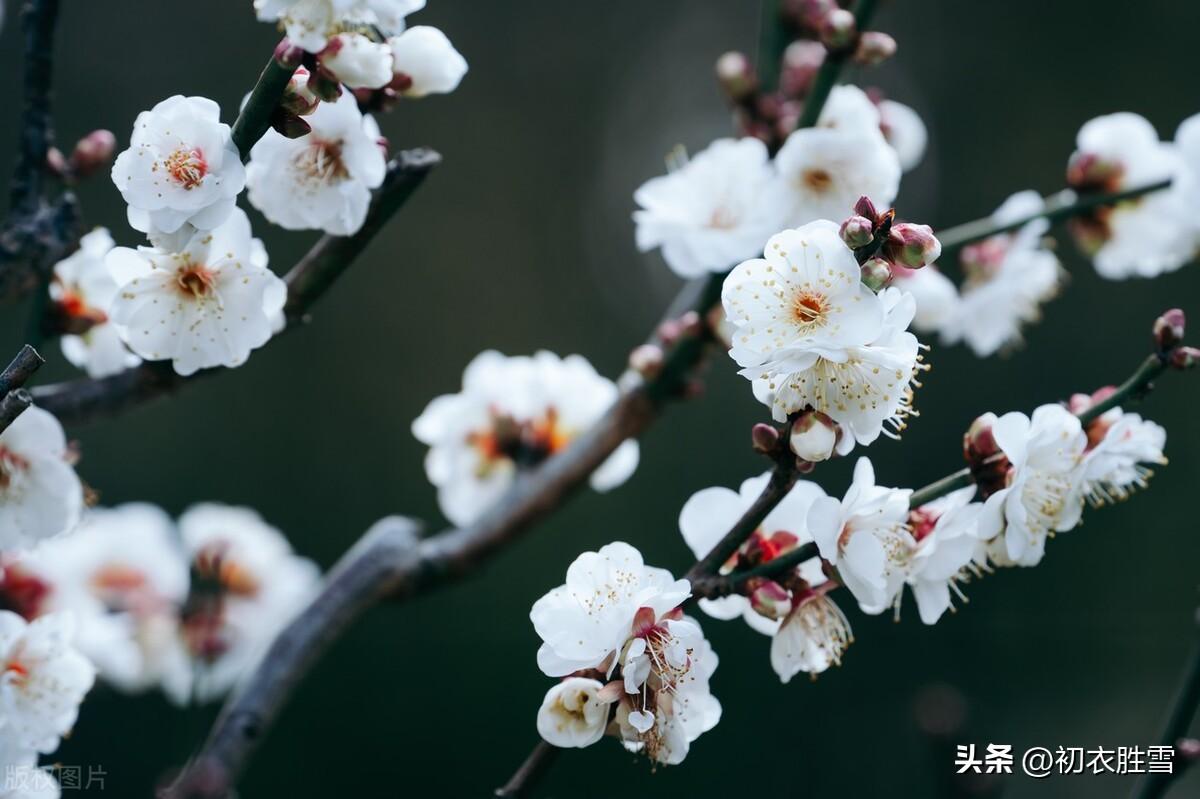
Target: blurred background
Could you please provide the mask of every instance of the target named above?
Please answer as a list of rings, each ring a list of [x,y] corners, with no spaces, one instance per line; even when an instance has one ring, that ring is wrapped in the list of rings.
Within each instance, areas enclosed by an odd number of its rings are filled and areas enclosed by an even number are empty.
[[[755,48],[758,4],[728,0],[612,0],[602,5],[524,0],[495,3],[435,0],[410,22],[441,27],[471,64],[457,93],[404,105],[379,121],[393,146],[433,145],[446,161],[315,311],[311,326],[254,354],[248,365],[124,417],[69,431],[82,445],[80,472],[107,504],[146,499],[176,513],[202,499],[250,505],[287,533],[297,549],[327,568],[377,517],[401,512],[443,527],[410,425],[431,397],[458,389],[462,368],[478,351],[580,353],[614,377],[678,286],[656,252],[640,256],[633,245],[632,191],[664,168],[663,155],[677,143],[696,151],[731,129],[711,68],[720,52]],[[712,688],[725,707],[722,723],[695,743],[685,765],[655,772],[611,741],[560,757],[538,795],[568,797],[724,795],[735,791],[780,796],[935,796],[954,759],[922,733],[913,709],[923,688],[948,683],[964,696],[969,717],[950,743],[1107,747],[1154,744],[1194,630],[1200,571],[1194,492],[1200,472],[1196,375],[1170,375],[1139,411],[1167,426],[1170,462],[1148,492],[1086,518],[1085,527],[1054,540],[1041,567],[1008,571],[968,585],[970,604],[927,629],[909,603],[900,623],[851,612],[857,639],[840,670],[781,686],[768,665],[768,640],[739,623],[706,620],[704,629],[722,658]],[[637,475],[609,496],[587,492],[490,563],[478,577],[402,606],[379,608],[353,627],[306,680],[242,783],[244,797],[490,796],[538,740],[533,718],[549,681],[538,672],[529,609],[580,552],[622,538],[640,547],[649,562],[681,573],[692,561],[675,525],[682,502],[702,486],[734,486],[766,467],[748,448],[748,428],[765,417],[731,362],[717,359],[703,400],[676,406],[647,434]],[[1165,137],[1199,107],[1191,55],[1200,6],[1168,0],[1007,0],[1003,3],[885,2],[875,25],[898,38],[900,53],[883,67],[846,74],[918,109],[931,131],[931,151],[902,184],[900,214],[941,228],[988,213],[1016,189],[1058,190],[1078,126],[1097,114],[1128,109],[1145,114]],[[885,441],[870,450],[882,483],[917,487],[960,466],[960,434],[979,412],[1021,410],[1124,379],[1148,351],[1150,322],[1166,307],[1182,304],[1200,334],[1200,270],[1195,265],[1151,281],[1105,282],[1060,239],[1071,283],[1011,357],[979,360],[962,348],[934,346],[919,411],[901,444]],[[64,0],[58,39],[56,123],[64,147],[95,127],[112,128],[124,148],[135,114],[176,92],[214,97],[231,116],[279,38],[244,2],[184,3]],[[204,736],[217,707],[182,714],[156,695],[131,699],[97,687],[55,761],[105,769],[107,795],[141,797]],[[1133,778],[1076,776],[1036,781],[1016,774],[1004,786],[1005,797],[1115,797],[1127,794]],[[15,1],[5,0],[9,14],[0,41],[0,71],[10,104],[0,131],[0,174],[8,174],[15,145],[19,50]],[[98,176],[80,191],[88,222],[110,226],[119,244],[141,244],[110,181]],[[277,271],[285,271],[318,236],[273,229],[251,212]],[[853,465],[848,460],[819,468],[815,480],[840,496]],[[0,352],[17,350],[25,312],[4,309]],[[42,381],[71,374],[52,343]],[[1196,773],[1174,795],[1200,794]]]

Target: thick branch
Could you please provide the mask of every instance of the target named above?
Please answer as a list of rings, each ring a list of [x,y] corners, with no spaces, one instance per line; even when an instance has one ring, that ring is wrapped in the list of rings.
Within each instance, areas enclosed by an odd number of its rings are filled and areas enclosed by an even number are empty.
[[[232,137],[243,161],[249,160],[251,147],[265,134],[271,123],[271,117],[278,106],[288,84],[296,68],[284,66],[273,55],[260,75],[232,128]]]
[[[527,791],[542,777],[552,764],[561,750],[542,740],[535,747],[526,759],[506,784],[495,791],[493,795],[507,799],[517,799],[527,795]]]
[[[44,361],[32,346],[25,345],[9,365],[0,372],[0,435],[4,432],[21,413],[28,409],[32,403],[32,397],[23,387],[33,374],[43,365]]]
[[[313,303],[348,269],[390,217],[405,203],[440,158],[434,151],[422,148],[399,153],[389,166],[385,182],[373,200],[366,222],[358,232],[349,237],[323,236],[284,278],[290,288],[286,309],[290,329],[295,321],[302,319]],[[84,378],[35,388],[33,392],[35,402],[52,413],[65,424],[79,424],[99,416],[114,415],[175,391],[197,379],[225,371],[219,368],[204,370],[186,378],[178,376],[168,362],[148,362],[113,376],[97,379]]]
[[[1200,635],[1196,637],[1160,739],[1161,745],[1174,747],[1179,740],[1186,737],[1200,701]],[[1144,778],[1131,795],[1135,799],[1157,799],[1165,794],[1177,774],[1173,773],[1151,773]],[[1200,633],[1200,615],[1196,615],[1196,631]],[[1174,769],[1181,769],[1177,757]]]
[[[10,190],[12,212],[29,215],[36,211],[42,196],[42,178],[45,172],[47,155],[52,139],[51,102],[53,55],[53,37],[58,11],[58,0],[26,0],[22,10],[22,24],[25,44],[24,59],[24,105],[21,120],[19,154]]]

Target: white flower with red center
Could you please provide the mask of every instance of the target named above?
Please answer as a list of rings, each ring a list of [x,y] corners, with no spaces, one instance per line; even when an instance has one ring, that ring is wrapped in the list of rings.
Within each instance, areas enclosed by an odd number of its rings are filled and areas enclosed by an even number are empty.
[[[286,285],[268,269],[255,263],[255,251],[247,216],[238,208],[224,223],[213,231],[197,231],[181,250],[174,252],[145,247],[112,249],[105,263],[120,289],[110,305],[110,319],[130,348],[146,360],[172,360],[175,371],[184,377],[202,369],[219,366],[236,367],[244,363],[251,351],[265,344],[272,334],[272,321],[286,301]]]
[[[963,598],[956,584],[970,577],[972,565],[981,551],[978,521],[984,504],[972,501],[976,492],[975,486],[968,486],[917,508],[910,513],[909,523],[916,545],[909,562],[907,580],[917,604],[921,621],[928,625],[935,624],[948,608],[952,610],[952,592]]]
[[[842,656],[854,639],[848,618],[826,593],[837,587],[837,583],[826,581],[815,587],[793,593],[792,599],[793,609],[784,619],[771,644],[770,658],[773,669],[785,684],[798,673],[805,672],[814,678],[832,666],[840,664]]]
[[[927,129],[917,112],[908,106],[898,102],[885,99],[878,103],[881,129],[887,142],[896,151],[903,171],[907,172],[917,166],[922,159],[927,148],[928,136]]]
[[[807,528],[807,515],[812,502],[825,494],[816,484],[800,480],[784,498],[764,519],[749,540],[721,569],[722,575],[762,565],[811,541]],[[697,559],[703,559],[760,496],[770,480],[770,472],[743,481],[738,492],[722,487],[706,488],[694,494],[683,506],[679,519],[679,527],[685,541]],[[711,617],[726,620],[742,617],[752,629],[772,636],[781,626],[777,615],[759,613],[748,597],[735,594],[717,599],[699,599],[699,608]],[[825,581],[818,558],[813,558],[797,567],[797,573],[813,586]]]
[[[1092,506],[1099,506],[1126,499],[1136,489],[1146,487],[1156,465],[1167,465],[1164,451],[1167,433],[1163,427],[1134,413],[1127,413],[1116,406],[1094,420],[1086,427],[1088,446],[1077,467],[1077,475],[1083,495]],[[1107,388],[1090,395],[1076,395],[1071,398],[1070,411],[1079,413],[1111,395],[1114,389]]]
[[[911,294],[915,302],[916,310],[912,323],[914,329],[924,332],[937,332],[959,313],[960,296],[955,284],[935,266],[931,264],[919,269],[910,269],[898,264],[892,264],[893,279],[890,286]]]
[[[668,266],[680,276],[689,277],[728,270],[731,265],[760,251],[764,242],[786,222],[786,194],[770,162],[766,146],[755,138],[717,140],[674,172],[647,181],[633,195],[640,209],[634,212],[637,247],[644,252],[659,247]]]
[[[79,622],[75,645],[97,668],[102,679],[123,692],[136,693],[161,685],[174,701],[185,704],[191,680],[191,666],[179,642],[179,615],[189,590],[188,566],[170,518],[158,508],[143,504],[129,504],[110,509],[89,509],[75,534],[50,541],[22,560],[18,567],[42,578],[50,588],[41,604],[41,612],[69,611]]]
[[[29,622],[11,611],[0,611],[0,738],[20,747],[47,754],[57,749],[62,736],[68,734],[75,723],[81,702],[94,683],[95,668],[73,645],[74,623],[69,614],[50,614]]]
[[[35,406],[22,413],[0,436],[0,551],[25,549],[40,541],[73,529],[78,522],[83,506],[83,487],[71,464],[73,459],[62,427],[54,416]]]
[[[856,444],[869,445],[882,435],[897,439],[905,428],[907,416],[916,415],[912,407],[913,387],[920,387],[916,375],[929,367],[922,362],[923,345],[907,329],[913,318],[916,306],[912,295],[889,287],[872,299],[884,313],[879,333],[861,345],[849,346],[828,358],[824,352],[809,368],[800,371],[768,373],[754,377],[752,387],[755,397],[772,409],[773,418],[783,423],[790,415],[810,407],[825,414],[840,425],[844,434],[837,440],[837,453],[847,455]],[[743,374],[753,375],[753,370],[744,370]]]
[[[537,716],[537,729],[542,738],[552,745],[562,748],[581,748],[589,746],[602,738],[608,725],[611,703],[598,697],[605,685],[596,679],[581,677],[568,677],[551,688],[546,694]]]
[[[246,172],[232,139],[230,127],[220,121],[220,107],[214,102],[202,97],[185,97],[177,95],[163,101],[136,119],[129,149],[119,154],[112,169],[112,179],[128,205],[130,226],[150,235],[173,233],[186,223],[202,230],[211,230],[224,222],[234,210],[237,196],[246,184]]]
[[[54,266],[54,278],[48,289],[67,330],[79,329],[79,333],[66,332],[59,341],[65,358],[74,365],[84,369],[93,378],[105,377],[138,365],[142,360],[127,348],[115,326],[108,323],[108,310],[118,288],[105,265],[105,257],[115,244],[106,228],[97,228],[80,238],[80,249]]]
[[[389,39],[395,78],[392,87],[400,94],[407,97],[418,98],[433,94],[442,94],[454,91],[468,71],[467,61],[454,47],[441,30],[427,26],[413,26],[400,35]]]
[[[909,564],[916,550],[917,542],[908,523],[910,490],[876,486],[873,466],[867,457],[861,457],[856,464],[853,481],[842,501],[829,497],[818,498],[813,504],[808,515],[808,526],[823,558],[836,566],[841,580],[856,598],[864,612],[876,614],[891,606],[897,601],[909,572]]]
[[[348,236],[358,231],[365,220],[373,190],[382,184],[386,171],[386,162],[378,127],[372,117],[362,114],[352,93],[345,92],[334,102],[321,102],[305,120],[311,127],[311,133],[296,139],[290,139],[270,129],[252,148],[247,171],[248,200],[271,222],[290,230],[319,229],[334,235]]]
[[[788,225],[797,226],[821,219],[841,220],[849,215],[858,199],[865,194],[880,207],[889,207],[898,193],[901,174],[900,159],[881,133],[879,112],[862,91],[852,86],[840,86],[835,89],[816,127],[799,129],[790,134],[775,158],[775,165],[789,196]]]
[[[183,639],[197,667],[196,682],[190,693],[202,702],[222,695],[252,668],[275,637],[318,592],[320,576],[318,567],[309,560],[296,555],[283,534],[250,509],[205,503],[188,509],[178,520],[180,535],[194,575],[189,603],[183,618]]]
[[[405,16],[425,7],[425,0],[255,0],[254,7],[259,21],[277,22],[293,43],[312,53],[317,53],[324,49],[329,38],[341,32],[350,24],[366,24],[376,26],[387,34],[398,33],[404,28]]]
[[[1000,417],[992,426],[993,439],[1009,463],[1005,486],[988,497],[979,521],[979,536],[993,542],[990,550],[998,565],[1033,566],[1041,561],[1048,536],[1074,528],[1081,517],[1083,498],[1076,483],[1076,467],[1087,446],[1087,437],[1077,417],[1060,405],[1048,404],[1037,408],[1031,418],[1022,413],[1012,412]]]
[[[439,504],[446,517],[455,525],[465,525],[476,519],[510,487],[521,469],[535,466],[562,449],[594,424],[619,396],[616,384],[596,373],[586,359],[575,354],[564,358],[544,351],[528,356],[507,357],[495,351],[485,351],[472,360],[465,370],[461,393],[435,397],[412,425],[414,437],[431,447],[425,461],[426,474],[437,489]],[[637,466],[639,452],[636,440],[624,442],[591,476],[592,488],[605,492],[627,480]]]
[[[980,358],[1020,344],[1022,326],[1040,319],[1042,304],[1057,294],[1066,276],[1055,254],[1044,246],[1043,237],[1050,228],[1046,219],[1035,219],[1012,233],[1001,234],[964,248],[960,256],[966,276],[957,305],[941,326],[943,339],[948,343],[965,342]],[[1007,224],[1040,212],[1044,209],[1044,201],[1035,191],[1023,191],[1009,197],[992,216],[996,224]]]
[[[1098,273],[1105,278],[1151,277],[1178,269],[1196,253],[1193,225],[1176,206],[1174,192],[1159,191],[1098,209],[1090,215],[1072,220],[1072,230],[1080,246],[1092,256]],[[1152,124],[1137,114],[1123,112],[1097,117],[1084,124],[1077,137],[1077,147],[1068,164],[1068,183],[1082,194],[1111,193],[1152,184],[1178,175],[1182,172],[1179,154],[1170,142],[1161,142]]]
[[[318,56],[321,65],[339,81],[352,89],[380,89],[393,79],[393,60],[391,48],[388,44],[374,41],[361,33],[345,32],[333,36]]]

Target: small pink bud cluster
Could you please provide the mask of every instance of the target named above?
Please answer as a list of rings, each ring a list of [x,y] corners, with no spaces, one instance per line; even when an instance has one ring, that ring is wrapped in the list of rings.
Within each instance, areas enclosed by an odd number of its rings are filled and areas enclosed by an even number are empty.
[[[929,225],[894,221],[895,214],[893,208],[880,213],[868,197],[862,196],[856,204],[853,215],[847,218],[840,227],[841,238],[855,253],[861,266],[862,281],[872,290],[878,292],[888,285],[897,269],[919,269],[934,262],[941,255],[941,245]]]
[[[993,413],[989,412],[978,417],[970,426],[964,436],[963,447],[964,457],[982,497],[986,498],[997,491],[1006,487],[1009,471],[1011,465],[995,440],[993,429],[998,417]]]
[[[843,434],[840,426],[824,413],[810,409],[801,412],[793,417],[789,426],[782,431],[770,424],[762,423],[754,425],[751,431],[751,443],[755,451],[779,461],[794,457],[796,470],[804,474],[813,470],[815,464],[829,459],[836,454],[838,443]]]
[[[1200,359],[1200,349],[1183,344],[1186,325],[1185,313],[1180,309],[1170,309],[1157,318],[1152,328],[1157,352],[1170,368],[1181,370],[1193,368]]]
[[[46,155],[46,166],[51,172],[68,181],[73,181],[88,178],[102,171],[112,162],[116,144],[116,138],[112,132],[104,129],[96,129],[77,141],[69,157],[64,156],[62,152],[56,148],[50,148]]]

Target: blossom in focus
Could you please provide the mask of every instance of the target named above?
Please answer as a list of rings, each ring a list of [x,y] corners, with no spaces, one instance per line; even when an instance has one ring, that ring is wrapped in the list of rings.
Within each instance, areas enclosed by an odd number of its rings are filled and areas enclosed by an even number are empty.
[[[952,319],[958,317],[960,301],[959,293],[953,282],[932,264],[919,269],[910,269],[898,264],[891,264],[893,278],[890,285],[912,295],[915,303],[915,313],[912,323],[913,329],[932,333],[940,330]]]
[[[1165,456],[1166,432],[1161,426],[1134,413],[1128,413],[1116,406],[1094,420],[1085,428],[1088,444],[1077,468],[1077,477],[1083,495],[1094,507],[1126,499],[1136,488],[1145,488],[1153,472],[1151,466],[1168,464]],[[1071,411],[1078,414],[1111,393],[1111,388],[1092,395],[1075,395],[1070,404]]]
[[[600,700],[597,695],[605,685],[595,679],[580,677],[568,677],[551,688],[546,694],[537,716],[537,729],[542,738],[553,745],[562,748],[583,748],[600,740],[606,731],[611,703]]]
[[[270,129],[251,149],[246,179],[249,201],[271,222],[290,230],[319,229],[334,235],[346,236],[357,232],[365,220],[373,189],[382,184],[386,171],[386,159],[380,143],[380,130],[372,117],[361,113],[353,94],[344,91],[335,102],[321,102],[305,119],[312,132],[292,140]]]
[[[1087,438],[1077,417],[1060,405],[1048,404],[1036,409],[1031,418],[1022,413],[1012,412],[999,417],[992,426],[993,439],[1009,463],[1006,485],[988,496],[979,521],[979,536],[994,542],[989,551],[997,565],[1033,566],[1040,562],[1044,554],[1046,539],[1054,533],[1070,530],[1079,522],[1084,500],[1076,484],[1075,468],[1087,445]]]
[[[852,630],[846,615],[820,587],[795,593],[792,599],[793,609],[784,619],[771,644],[770,658],[773,669],[785,684],[799,672],[806,672],[814,677],[834,665],[839,665],[843,654],[853,640]],[[833,587],[831,583],[825,583],[825,587]]]
[[[984,357],[1021,343],[1021,325],[1037,321],[1041,314],[1040,305],[1057,294],[1066,276],[1055,254],[1044,246],[1043,237],[1050,228],[1047,220],[1039,218],[1024,225],[1015,232],[997,235],[963,249],[960,257],[967,276],[961,288],[959,302],[941,325],[942,338],[948,343],[965,342],[978,356]],[[993,215],[993,222],[1007,224],[1044,210],[1044,200],[1034,191],[1022,191],[1008,198]]]
[[[54,278],[49,287],[50,296],[66,329],[80,332],[66,332],[59,341],[64,357],[75,366],[85,369],[90,377],[100,378],[115,374],[140,363],[141,359],[126,347],[115,326],[108,322],[108,311],[118,288],[105,266],[105,257],[115,244],[105,228],[97,228],[81,237],[78,251],[54,265]]]
[[[71,464],[72,458],[62,426],[54,416],[34,405],[21,414],[0,436],[0,551],[24,549],[40,541],[73,529],[78,521],[84,504],[83,487]]]
[[[766,146],[756,138],[717,140],[674,172],[647,181],[633,195],[640,209],[634,212],[637,247],[644,252],[660,246],[664,260],[675,273],[688,278],[729,269],[731,265],[760,251],[764,241],[785,224],[787,196],[770,162]]]
[[[821,219],[842,220],[849,214],[860,197],[867,196],[879,206],[890,206],[899,191],[901,167],[896,151],[887,143],[880,129],[879,111],[861,90],[852,86],[839,86],[834,89],[816,127],[799,129],[790,134],[775,158],[775,166],[789,194],[787,225],[798,226]]]
[[[442,94],[454,91],[468,71],[467,61],[454,47],[442,31],[431,26],[415,26],[388,40],[392,55],[393,87],[401,95],[414,98],[418,98],[433,94]]]
[[[329,38],[338,34],[350,23],[376,26],[387,34],[398,33],[404,28],[404,17],[425,7],[425,0],[254,0],[254,7],[259,21],[277,22],[294,44],[314,54],[325,48]]]
[[[896,152],[903,171],[910,171],[920,163],[926,151],[928,140],[927,129],[919,115],[911,107],[895,101],[885,99],[878,103],[881,130],[887,142]]]
[[[1106,278],[1150,277],[1178,269],[1195,254],[1194,223],[1185,220],[1171,191],[1158,191],[1095,210],[1091,215],[1073,220],[1071,228],[1078,243],[1093,258],[1097,273]],[[1181,162],[1174,145],[1160,141],[1152,124],[1137,114],[1122,112],[1094,118],[1081,128],[1077,137],[1077,147],[1068,164],[1068,183],[1081,194],[1110,193],[1143,186],[1174,177],[1180,172]]]
[[[862,457],[856,463],[852,484],[841,501],[831,497],[818,498],[812,505],[807,520],[810,533],[816,542],[822,557],[837,567],[841,580],[856,598],[864,612],[878,614],[897,601],[908,574],[908,563],[915,550],[917,542],[908,523],[910,490],[876,486],[873,466],[868,458]]]
[[[172,360],[176,373],[186,376],[204,368],[241,366],[252,350],[262,346],[272,335],[271,319],[276,316],[286,300],[286,286],[274,273],[254,263],[254,248],[248,217],[237,208],[222,225],[211,231],[197,231],[181,250],[172,252],[148,247],[114,249],[106,256],[106,266],[120,289],[111,304],[110,317],[128,346],[145,360]]]
[[[907,582],[916,601],[921,621],[928,625],[936,623],[946,610],[952,608],[952,592],[962,598],[956,583],[968,577],[971,564],[977,560],[981,550],[978,520],[984,504],[972,501],[976,491],[975,486],[967,486],[911,511],[909,522],[916,545],[909,560]]]
[[[425,461],[426,474],[438,490],[439,505],[448,519],[456,525],[465,525],[477,518],[511,486],[520,469],[534,466],[561,450],[598,420],[619,395],[615,384],[597,373],[581,355],[561,357],[543,350],[532,356],[507,357],[495,351],[485,351],[472,360],[464,372],[461,392],[434,398],[412,425],[414,437],[431,447]],[[637,466],[639,451],[635,440],[623,442],[591,476],[591,486],[601,492],[625,482]]]
[[[187,510],[178,520],[180,538],[195,575],[182,621],[184,642],[196,666],[196,681],[189,694],[202,702],[224,694],[255,665],[274,638],[316,594],[319,587],[319,570],[314,563],[295,554],[283,534],[250,509],[203,503]]]
[[[220,121],[220,107],[206,98],[175,95],[137,116],[129,148],[118,155],[112,169],[112,179],[128,206],[130,226],[149,235],[173,233],[186,223],[202,230],[211,230],[222,224],[233,211],[237,196],[246,184],[246,172],[228,126]]]
[[[387,44],[374,41],[361,33],[345,32],[333,36],[319,55],[320,64],[340,82],[352,89],[364,88],[373,89],[381,88],[391,81],[393,76],[393,61],[391,49]]]
[[[95,670],[89,661],[72,646],[75,623],[69,614],[51,614],[29,622],[11,611],[0,610],[0,739],[12,747],[48,754],[57,749],[62,736],[68,734],[76,721],[80,704],[94,682]]]

